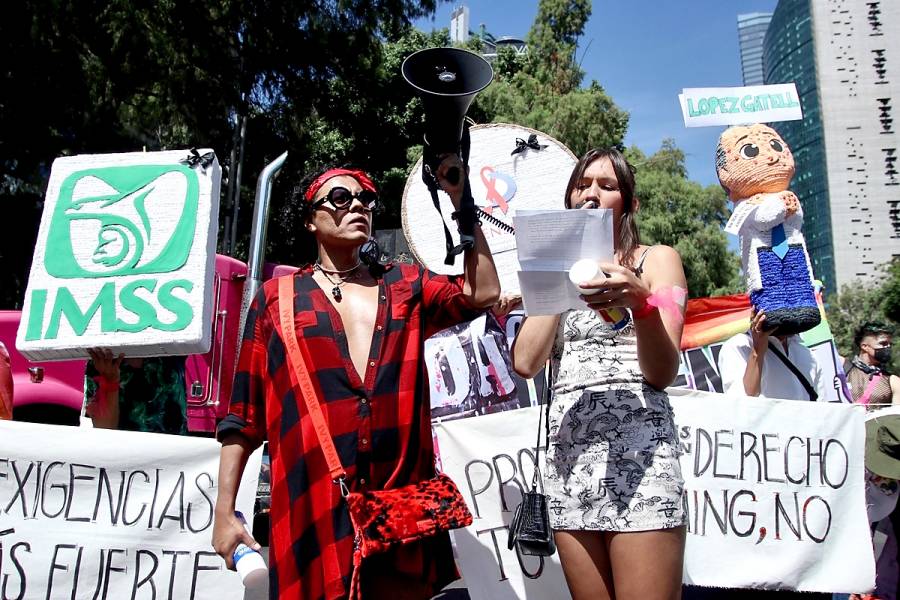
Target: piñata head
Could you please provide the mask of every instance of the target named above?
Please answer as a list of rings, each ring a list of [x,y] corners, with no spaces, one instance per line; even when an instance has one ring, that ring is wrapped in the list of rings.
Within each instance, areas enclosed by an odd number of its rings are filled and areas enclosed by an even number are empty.
[[[743,200],[760,193],[774,193],[787,190],[794,173],[795,166],[794,159],[789,147],[774,129],[762,124],[756,124],[747,126],[735,126],[728,129],[720,136],[716,152],[716,168],[720,183],[733,201]]]

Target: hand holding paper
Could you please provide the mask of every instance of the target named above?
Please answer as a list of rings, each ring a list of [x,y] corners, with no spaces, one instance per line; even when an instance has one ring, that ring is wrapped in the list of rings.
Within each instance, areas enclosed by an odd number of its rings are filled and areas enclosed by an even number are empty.
[[[561,210],[519,211],[514,218],[518,256],[521,269],[518,274],[526,315],[545,315],[558,314],[570,309],[586,309],[586,305],[577,286],[570,281],[569,272],[573,265],[584,259],[611,262],[613,258],[613,239],[612,212],[604,209],[586,210]]]

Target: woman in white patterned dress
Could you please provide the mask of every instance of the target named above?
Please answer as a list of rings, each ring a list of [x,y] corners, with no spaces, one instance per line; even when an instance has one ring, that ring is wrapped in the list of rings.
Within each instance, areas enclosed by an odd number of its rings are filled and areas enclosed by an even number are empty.
[[[686,283],[679,254],[669,246],[640,246],[634,215],[639,203],[634,194],[634,170],[617,149],[589,151],[576,165],[566,190],[565,207],[573,209],[607,208],[614,212],[615,262],[599,264],[603,274],[580,287],[600,290],[585,297],[585,309],[559,315],[526,317],[511,351],[516,372],[532,378],[550,358],[552,366],[550,428],[544,484],[563,569],[573,598],[664,600],[680,598],[685,531],[681,498],[683,482],[679,466],[675,428],[665,388],[677,375]],[[610,313],[631,311],[626,324],[608,322]]]

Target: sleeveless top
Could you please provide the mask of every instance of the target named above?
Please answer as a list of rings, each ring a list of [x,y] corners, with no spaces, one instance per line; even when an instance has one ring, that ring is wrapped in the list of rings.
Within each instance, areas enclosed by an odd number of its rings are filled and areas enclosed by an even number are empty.
[[[873,378],[879,376],[874,373],[870,375],[865,372],[851,362],[846,374],[848,383],[850,387],[853,402],[858,402],[870,384]],[[889,374],[882,372],[880,375],[880,379],[874,386],[871,394],[868,400],[868,404],[890,404],[892,401],[892,393]]]

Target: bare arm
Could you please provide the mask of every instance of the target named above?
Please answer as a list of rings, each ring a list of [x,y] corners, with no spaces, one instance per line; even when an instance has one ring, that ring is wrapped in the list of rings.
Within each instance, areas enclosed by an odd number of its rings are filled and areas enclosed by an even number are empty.
[[[761,380],[764,360],[768,347],[769,333],[764,329],[765,319],[765,313],[754,313],[751,318],[751,346],[743,378],[744,390],[746,395],[755,397],[761,394]]]
[[[237,545],[242,542],[258,551],[261,546],[255,541],[235,514],[235,503],[242,475],[252,449],[246,439],[238,434],[231,434],[222,441],[218,479],[218,493],[215,508],[215,516],[212,540],[212,544],[217,553],[224,559],[229,569],[234,569],[232,556]]]
[[[464,258],[464,280],[463,293],[473,306],[484,308],[494,305],[500,297],[500,285],[493,259],[489,247],[479,225],[474,227],[474,247],[465,251]],[[450,183],[445,176],[450,168],[466,169],[456,155],[448,155],[443,161],[437,170],[436,176],[441,186],[449,195],[455,209],[459,209],[464,190],[465,178],[461,177],[459,181],[455,184]]]
[[[892,404],[900,404],[900,377],[895,375],[891,375],[889,380],[892,394]]]
[[[560,315],[544,315],[540,316],[525,317],[516,336],[510,352],[514,370],[521,376],[525,378],[532,378],[543,368],[550,354],[559,323]]]
[[[98,384],[98,388],[94,399],[89,402],[87,413],[96,428],[118,429],[119,423],[119,392],[120,368],[124,355],[114,356],[111,350],[104,348],[93,348],[88,351],[101,380]]]

